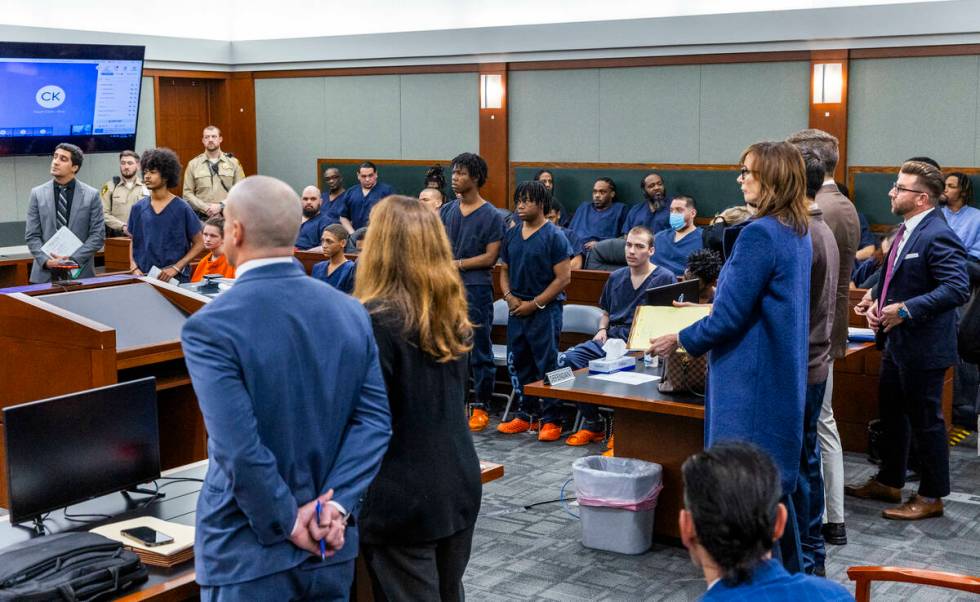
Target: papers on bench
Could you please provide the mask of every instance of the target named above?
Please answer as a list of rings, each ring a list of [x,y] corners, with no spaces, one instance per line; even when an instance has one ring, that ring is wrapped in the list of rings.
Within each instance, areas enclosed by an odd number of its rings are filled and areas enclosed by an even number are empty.
[[[848,338],[850,341],[861,342],[871,342],[875,341],[875,334],[873,330],[869,328],[864,328],[848,327]]]
[[[155,266],[152,266],[146,275],[147,277],[157,279],[159,278],[159,274],[163,271],[159,267]],[[171,278],[168,282],[175,285],[179,285],[179,280],[176,278]]]
[[[640,350],[645,351],[649,346],[650,339],[669,334],[676,333],[710,314],[710,306],[686,306],[682,307],[662,306],[650,306],[640,305],[636,309],[628,343],[629,350]]]
[[[589,375],[589,378],[624,384],[635,385],[656,381],[661,378],[658,376],[634,372],[617,372],[610,374],[601,374]]]
[[[166,521],[154,517],[146,516],[105,525],[90,531],[119,542],[136,553],[145,564],[154,566],[171,567],[193,558],[194,527]],[[174,541],[170,544],[150,547],[123,536],[120,531],[136,527],[148,527],[172,537]]]
[[[56,231],[56,233],[41,247],[41,251],[50,257],[55,255],[67,257],[71,256],[82,246],[82,242],[71,230],[63,226]]]

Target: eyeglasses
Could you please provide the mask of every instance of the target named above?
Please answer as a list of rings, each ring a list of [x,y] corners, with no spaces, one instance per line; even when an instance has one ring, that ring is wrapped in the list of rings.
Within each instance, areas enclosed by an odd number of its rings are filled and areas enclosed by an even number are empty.
[[[892,184],[892,188],[900,193],[903,192],[910,192],[918,194],[929,194],[924,191],[906,188],[899,185],[897,181]]]

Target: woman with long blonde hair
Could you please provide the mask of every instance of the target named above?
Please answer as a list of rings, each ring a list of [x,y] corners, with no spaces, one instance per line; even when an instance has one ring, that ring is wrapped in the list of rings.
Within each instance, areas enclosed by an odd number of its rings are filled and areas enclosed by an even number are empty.
[[[472,537],[481,497],[480,468],[465,415],[465,405],[468,388],[468,360],[473,328],[469,321],[464,287],[452,258],[450,244],[438,215],[424,207],[417,199],[389,195],[371,210],[370,225],[357,263],[354,295],[365,305],[371,317],[392,415],[392,438],[378,474],[367,492],[360,516],[361,549],[372,579],[376,600],[463,600],[462,577],[469,557]]]
[[[745,201],[756,215],[741,228],[729,258],[720,271],[711,315],[678,332],[653,339],[649,352],[668,357],[679,345],[693,357],[708,353],[708,386],[705,404],[705,447],[724,439],[752,442],[770,454],[781,472],[783,500],[789,512],[786,531],[776,553],[781,549],[783,562],[789,572],[800,572],[802,560],[796,518],[790,498],[796,488],[802,448],[804,405],[807,385],[809,298],[812,249],[806,193],[806,173],[802,155],[794,145],[784,142],[759,142],[748,147],[741,156],[742,165],[738,179]]]

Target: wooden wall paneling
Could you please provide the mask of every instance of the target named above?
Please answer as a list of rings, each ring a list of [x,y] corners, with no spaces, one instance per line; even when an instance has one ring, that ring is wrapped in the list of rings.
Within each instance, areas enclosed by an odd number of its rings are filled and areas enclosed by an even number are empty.
[[[221,129],[223,139],[222,148],[239,159],[247,175],[255,175],[257,168],[257,161],[254,82],[251,72],[232,73],[226,79],[208,81],[211,122]]]
[[[823,130],[837,137],[839,144],[839,159],[834,178],[839,181],[843,181],[847,173],[847,149],[848,83],[849,50],[830,50],[828,51],[814,51],[810,53],[810,86],[806,97],[809,107],[809,127]],[[813,66],[818,63],[841,62],[843,66],[842,93],[842,101],[838,103],[822,103],[818,104],[813,102]]]
[[[503,90],[502,107],[498,109],[479,109],[479,154],[486,160],[488,167],[488,180],[481,190],[481,196],[490,201],[497,207],[508,208],[510,204],[508,120],[507,64],[502,63],[480,65],[480,75],[501,75]],[[477,79],[478,87],[480,86],[480,78]],[[479,92],[476,101],[480,102]]]
[[[203,152],[202,135],[203,128],[211,121],[209,104],[208,79],[198,78],[179,78],[167,77],[159,78],[158,95],[156,99],[157,121],[157,146],[169,148],[177,153],[183,170],[191,159]],[[182,171],[180,183],[169,190],[178,196],[182,193],[183,175]]]

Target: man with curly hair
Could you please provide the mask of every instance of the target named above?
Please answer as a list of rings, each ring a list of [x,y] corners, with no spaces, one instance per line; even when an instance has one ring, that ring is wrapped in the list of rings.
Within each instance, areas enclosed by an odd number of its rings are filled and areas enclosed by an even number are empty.
[[[132,238],[130,257],[130,269],[132,273],[140,275],[149,273],[154,266],[160,270],[157,276],[160,280],[169,281],[175,278],[186,282],[191,277],[190,264],[204,249],[201,223],[188,203],[169,192],[168,188],[176,186],[179,181],[181,166],[177,156],[172,150],[165,148],[149,149],[143,153],[140,163],[144,184],[150,192],[149,196],[143,198],[132,207],[128,223],[128,230]]]

